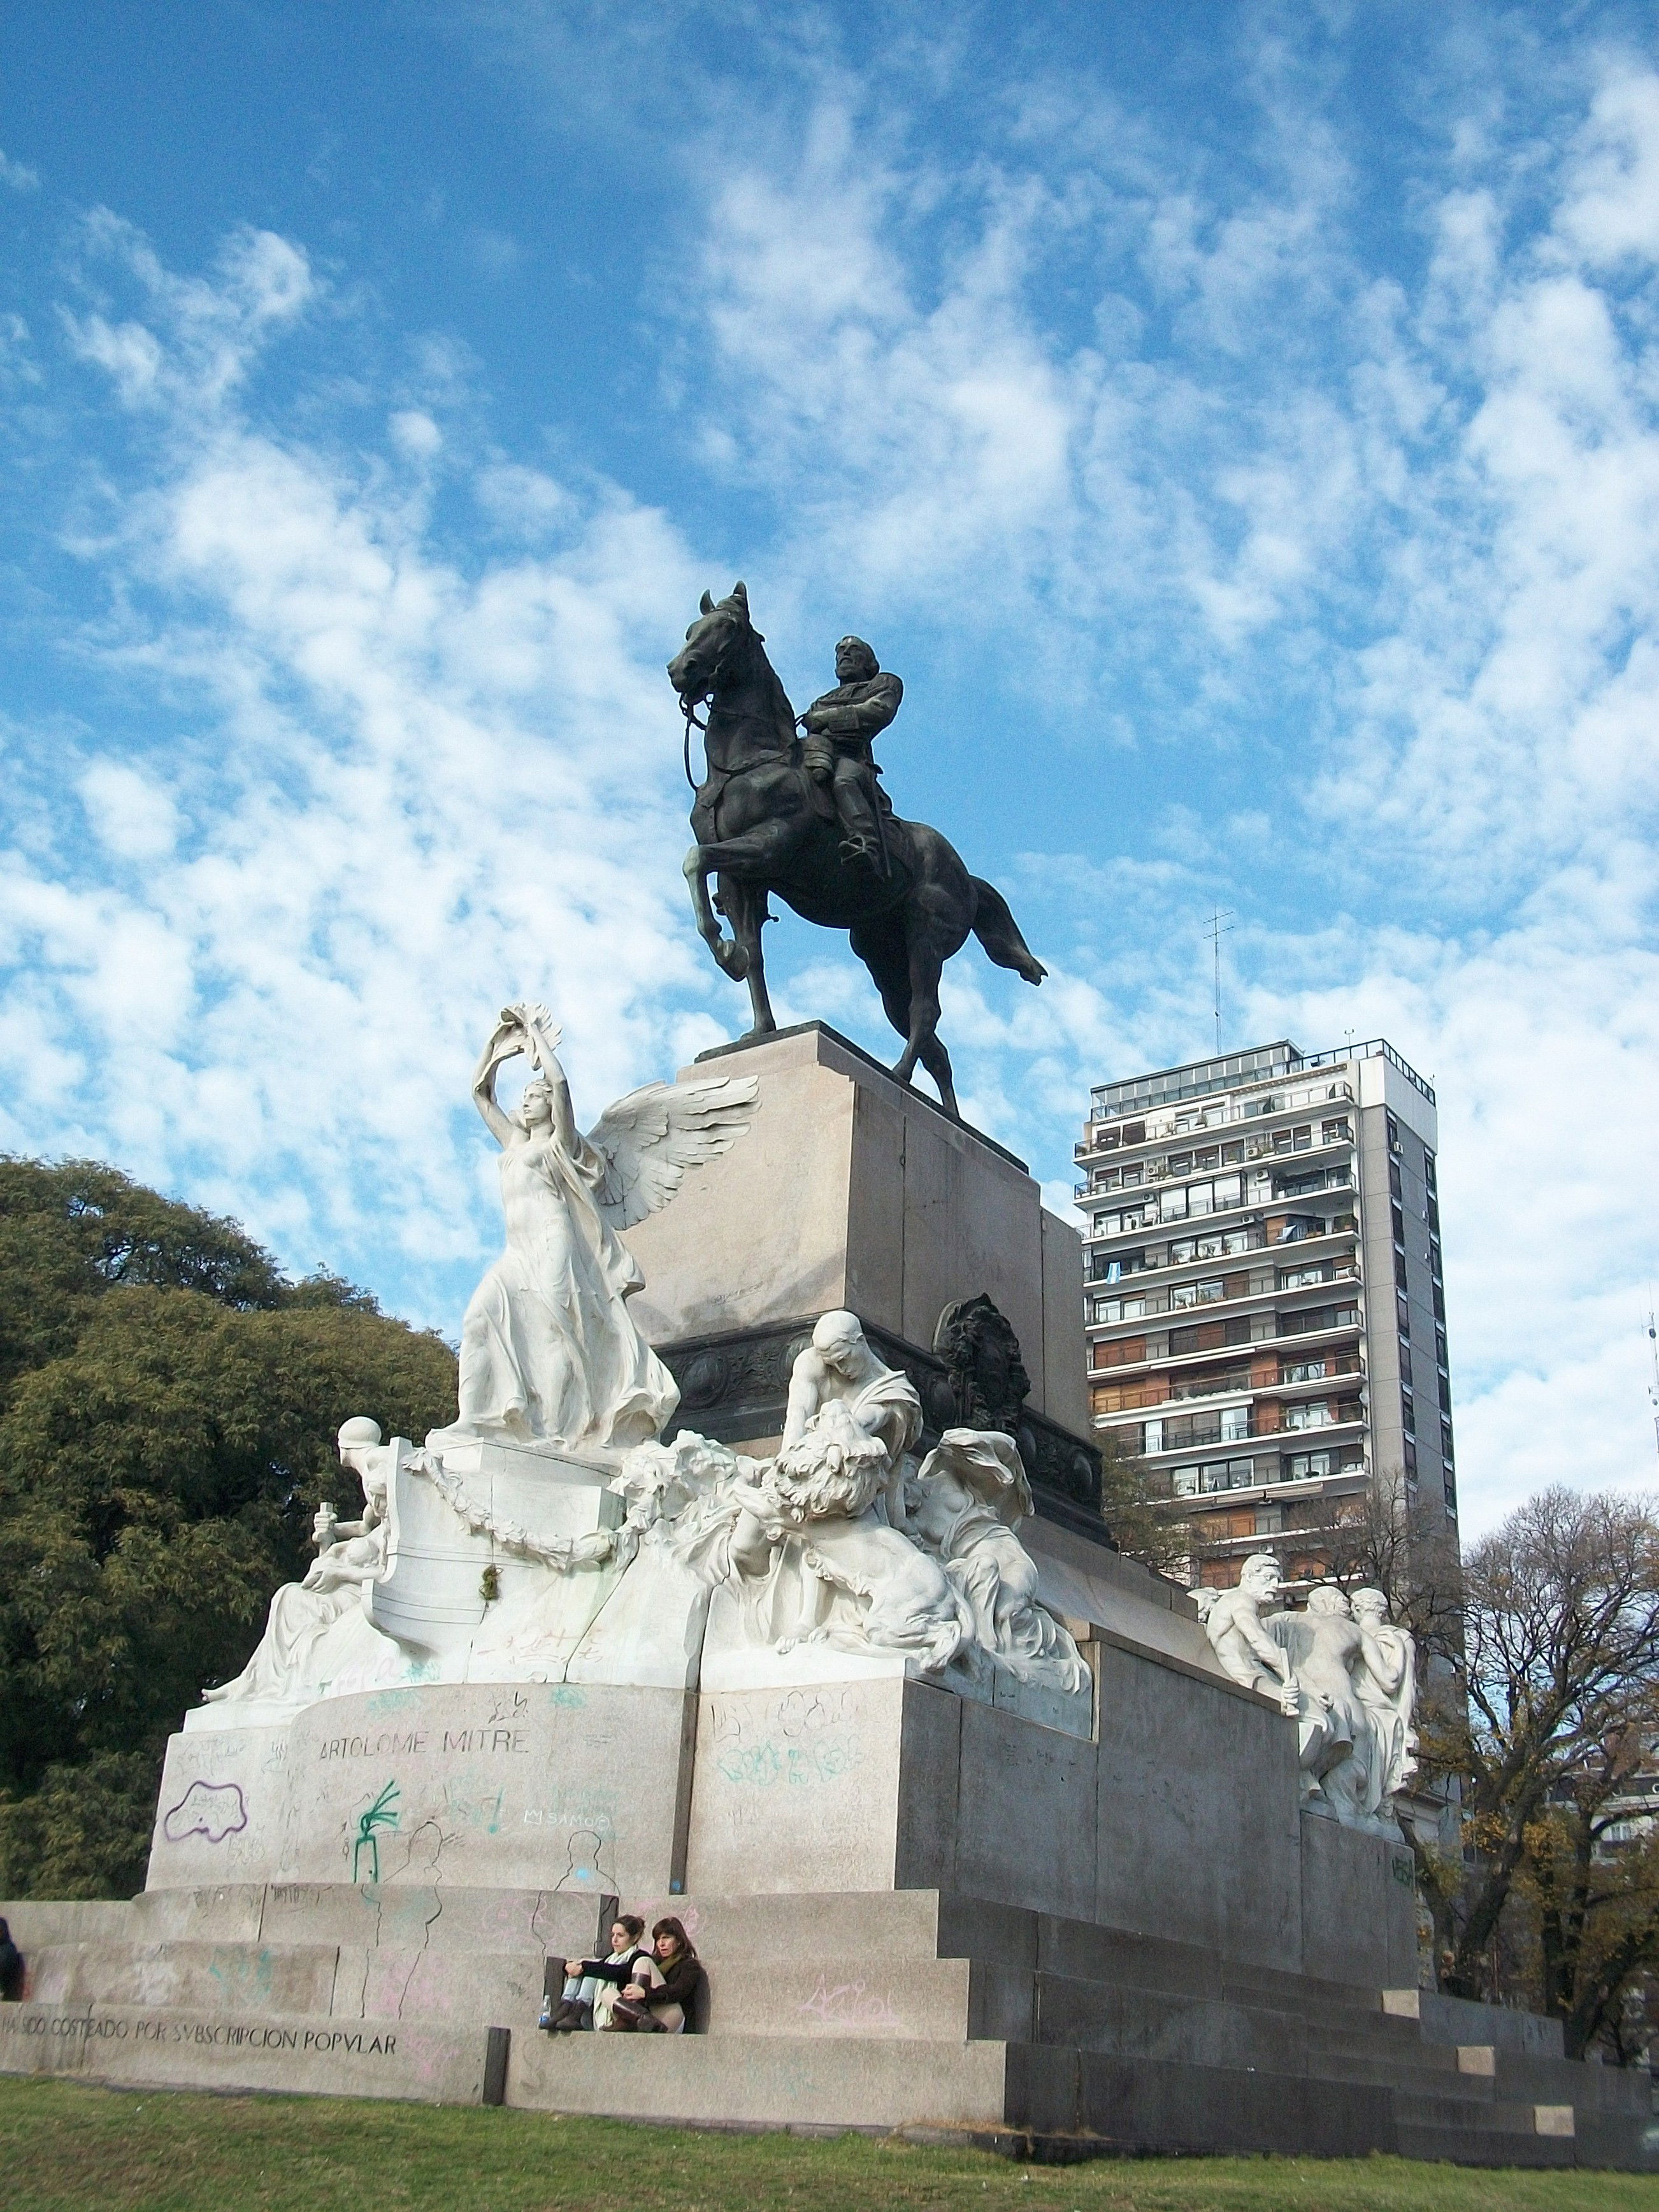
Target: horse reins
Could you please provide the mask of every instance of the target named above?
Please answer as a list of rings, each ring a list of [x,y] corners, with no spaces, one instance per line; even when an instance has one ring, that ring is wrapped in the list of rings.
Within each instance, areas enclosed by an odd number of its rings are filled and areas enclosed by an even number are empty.
[[[695,702],[681,694],[678,702],[684,722],[684,765],[688,785],[695,793],[701,789],[691,772],[690,760],[690,740],[693,727],[706,737],[709,724],[696,719]],[[749,722],[764,730],[769,726],[764,715],[747,712],[730,717],[736,726]],[[787,757],[787,748],[779,748],[777,758]],[[712,702],[713,691],[703,696]]]
[[[688,785],[695,793],[700,788],[691,773],[690,760],[690,738],[694,726],[702,734],[707,734],[708,723],[696,721],[694,701],[682,695],[679,702],[684,722],[684,764]]]

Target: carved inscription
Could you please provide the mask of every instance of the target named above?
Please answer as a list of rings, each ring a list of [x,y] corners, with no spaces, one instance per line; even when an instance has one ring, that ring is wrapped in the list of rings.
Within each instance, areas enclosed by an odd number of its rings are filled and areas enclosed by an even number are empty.
[[[392,1756],[420,1755],[430,1748],[428,1730],[403,1730],[387,1729],[374,1734],[344,1735],[324,1741],[318,1747],[319,1764],[345,1759],[383,1759]]]
[[[334,1737],[321,1741],[317,1749],[317,1762],[451,1754],[456,1753],[528,1756],[529,1748],[524,1728],[488,1724],[436,1731],[422,1729],[403,1730],[392,1729]]]
[[[529,1754],[523,1729],[488,1725],[443,1731],[443,1751],[515,1755]]]
[[[344,2027],[299,2028],[264,2022],[176,2021],[91,2014],[31,2013],[0,2014],[0,2038],[40,2038],[58,2041],[111,2041],[139,2044],[176,2044],[227,2049],[248,2048],[369,2056],[396,2056],[398,2033]]]

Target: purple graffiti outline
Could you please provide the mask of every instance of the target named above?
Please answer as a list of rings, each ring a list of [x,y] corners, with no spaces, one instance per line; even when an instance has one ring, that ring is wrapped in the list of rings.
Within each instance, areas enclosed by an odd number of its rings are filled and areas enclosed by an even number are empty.
[[[217,1844],[247,1827],[246,1804],[240,1784],[234,1782],[216,1784],[198,1777],[190,1784],[182,1799],[163,1816],[162,1836],[169,1842],[181,1842],[199,1833],[211,1844]],[[228,1791],[234,1796],[238,1817],[234,1822],[213,1833],[199,1812],[192,1824],[176,1832],[173,1825],[177,1815],[185,1810],[198,1790],[206,1793],[210,1799],[217,1799]]]

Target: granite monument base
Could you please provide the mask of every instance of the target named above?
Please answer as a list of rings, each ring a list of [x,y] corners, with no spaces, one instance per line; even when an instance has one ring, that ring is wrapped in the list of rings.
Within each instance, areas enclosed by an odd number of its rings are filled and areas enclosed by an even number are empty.
[[[629,1684],[433,1685],[316,1704],[282,1729],[185,1731],[171,1748],[149,1888],[132,1903],[3,1906],[30,1964],[27,2002],[0,2008],[0,2069],[118,2082],[490,2101],[673,2121],[915,2130],[1073,2156],[1103,2149],[1384,2151],[1481,2163],[1644,2166],[1650,2118],[1646,2077],[1565,2062],[1559,2027],[1419,1998],[1410,1863],[1399,1846],[1296,1810],[1296,1729],[1272,1702],[1224,1679],[1181,1593],[1060,1528],[1047,1528],[1036,1556],[1091,1667],[1097,1711],[1082,1735],[891,1672],[820,1677],[685,1692]],[[550,1961],[593,1953],[617,1907],[683,1917],[710,1975],[703,2033],[684,2038],[545,2037],[534,2027]]]

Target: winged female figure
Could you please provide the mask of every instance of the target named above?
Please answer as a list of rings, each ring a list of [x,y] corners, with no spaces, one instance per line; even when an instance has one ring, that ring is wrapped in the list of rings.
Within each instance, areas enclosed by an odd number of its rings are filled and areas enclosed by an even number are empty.
[[[518,1003],[504,1009],[476,1070],[471,1095],[498,1145],[507,1244],[473,1294],[462,1324],[457,1422],[427,1438],[434,1450],[479,1437],[575,1453],[624,1449],[656,1437],[678,1406],[678,1388],[635,1326],[625,1304],[645,1278],[617,1233],[667,1204],[688,1170],[724,1152],[748,1129],[757,1093],[753,1081],[727,1079],[687,1086],[650,1084],[614,1103],[585,1137],[576,1127],[565,1074],[556,1054],[560,1034],[544,1006]],[[536,1071],[515,1111],[504,1110],[495,1097],[499,1068],[524,1054]]]

